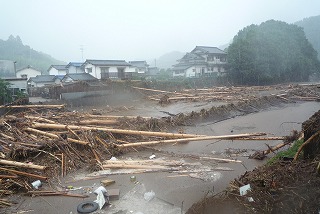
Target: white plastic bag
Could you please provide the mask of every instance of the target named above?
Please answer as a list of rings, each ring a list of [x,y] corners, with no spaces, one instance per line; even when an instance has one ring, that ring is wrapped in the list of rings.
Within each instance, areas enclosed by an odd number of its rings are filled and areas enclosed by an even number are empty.
[[[147,201],[151,201],[155,196],[155,194],[152,190],[149,192],[144,193],[144,199]]]

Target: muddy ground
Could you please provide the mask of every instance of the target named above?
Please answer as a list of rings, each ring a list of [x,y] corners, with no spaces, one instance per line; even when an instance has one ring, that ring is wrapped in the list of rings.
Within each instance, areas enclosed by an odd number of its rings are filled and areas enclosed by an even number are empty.
[[[82,191],[90,194],[90,198],[85,200],[95,199],[95,195],[90,193],[100,185],[101,178],[113,179],[117,182],[109,188],[119,188],[121,200],[111,201],[112,206],[95,213],[183,213],[208,213],[228,213],[240,210],[235,200],[226,196],[222,202],[209,196],[217,195],[221,196],[231,181],[247,171],[251,171],[266,162],[247,158],[254,152],[267,149],[266,142],[256,141],[211,141],[190,142],[186,144],[163,145],[155,146],[150,149],[132,150],[118,157],[120,159],[147,159],[153,154],[158,158],[169,160],[181,160],[192,163],[196,163],[203,167],[211,167],[202,173],[148,173],[136,175],[136,182],[130,182],[130,174],[105,176],[103,172],[99,172],[101,177],[90,180],[80,180],[88,175],[88,171],[80,171],[68,175],[60,181],[62,186],[82,187]],[[301,124],[315,112],[319,110],[320,106],[319,102],[311,102],[287,100],[277,97],[268,97],[277,90],[258,93],[261,95],[247,105],[245,105],[247,101],[234,103],[218,101],[176,102],[162,106],[155,102],[146,100],[138,94],[125,92],[122,97],[92,98],[87,98],[70,103],[68,109],[72,111],[119,115],[147,116],[166,120],[170,119],[172,126],[161,127],[169,131],[210,135],[219,135],[255,132],[267,132],[269,136],[282,136],[289,135],[294,130],[301,130]],[[85,199],[56,196],[32,197],[12,196],[12,200],[17,201],[17,205],[6,209],[2,209],[2,213],[76,213],[76,205]],[[196,157],[207,156],[221,158],[229,158],[242,161],[242,164],[200,160]],[[152,190],[157,194],[151,204],[143,199],[143,194]],[[279,141],[267,141],[268,146],[278,145]],[[229,207],[226,212],[222,208]]]

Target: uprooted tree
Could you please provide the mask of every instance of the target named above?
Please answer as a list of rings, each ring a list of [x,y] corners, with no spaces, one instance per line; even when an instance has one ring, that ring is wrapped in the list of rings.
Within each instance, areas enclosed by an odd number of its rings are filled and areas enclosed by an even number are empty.
[[[251,25],[242,29],[233,39],[233,43],[228,47],[229,79],[237,84],[250,85],[258,85],[271,84],[285,82],[292,82],[307,81],[310,74],[319,73],[320,69],[320,63],[317,57],[317,53],[307,39],[302,28],[296,25],[274,20],[270,20],[258,25]]]

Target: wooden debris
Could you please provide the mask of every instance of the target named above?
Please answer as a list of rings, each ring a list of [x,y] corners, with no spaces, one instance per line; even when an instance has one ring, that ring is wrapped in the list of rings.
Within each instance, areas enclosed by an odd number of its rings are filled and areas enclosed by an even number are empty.
[[[151,141],[147,142],[143,142],[131,143],[119,145],[119,147],[126,147],[141,146],[158,144],[163,143],[179,143],[193,141],[214,140],[212,139],[236,139],[241,137],[258,136],[266,135],[266,133],[252,133],[250,134],[245,134],[231,135],[213,136],[198,137],[188,138],[177,139],[167,140]]]
[[[61,109],[65,107],[64,103],[63,105],[13,105],[3,106],[5,105],[0,106],[0,109],[4,108],[11,109],[17,109],[32,108],[54,108]]]
[[[40,170],[44,170],[48,167],[44,166],[40,166],[35,164],[29,163],[23,163],[15,161],[4,160],[0,159],[0,164],[5,165],[15,166],[25,168],[27,168]]]
[[[104,180],[102,180],[101,183],[102,184],[105,186],[108,186],[115,183],[115,181],[114,180],[106,179]]]

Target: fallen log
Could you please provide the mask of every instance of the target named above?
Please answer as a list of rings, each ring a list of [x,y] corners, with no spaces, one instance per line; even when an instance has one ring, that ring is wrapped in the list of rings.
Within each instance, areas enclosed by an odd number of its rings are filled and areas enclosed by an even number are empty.
[[[65,107],[64,103],[63,105],[13,105],[3,106],[5,105],[0,106],[0,109],[5,108],[11,109],[26,108],[55,108],[60,109]]]
[[[176,92],[165,91],[153,89],[143,88],[131,86],[132,88],[140,90],[150,91],[164,93],[173,94],[177,94],[187,96],[192,96],[194,95],[187,94]]]
[[[54,134],[47,132],[43,131],[28,127],[28,128],[23,129],[30,132],[32,132],[43,135],[49,137],[56,139],[61,139],[61,137],[55,134]],[[78,140],[71,138],[67,138],[67,141],[70,142],[79,144],[84,145],[88,145],[89,143],[85,141]],[[68,130],[69,125],[68,127],[67,125],[67,127],[64,127]]]
[[[221,158],[207,157],[200,157],[200,159],[205,160],[213,160],[217,161],[230,162],[238,163],[242,163],[242,161],[240,160],[227,159]]]
[[[299,155],[305,146],[311,142],[316,136],[320,135],[320,130],[318,131],[314,134],[306,141],[300,146],[297,152],[294,157],[295,162],[296,161]]]
[[[6,160],[0,159],[0,164],[5,165],[15,166],[25,168],[27,168],[40,170],[44,170],[48,167],[45,166],[42,166],[34,164],[31,164],[19,162]]]
[[[231,135],[213,136],[198,137],[188,138],[177,139],[165,140],[154,141],[142,142],[131,143],[119,145],[117,146],[121,147],[126,147],[141,146],[158,144],[163,143],[179,143],[193,141],[214,140],[212,139],[234,139],[242,137],[257,136],[267,135],[265,134],[267,133],[254,133],[250,134],[245,134]]]
[[[76,194],[71,194],[67,192],[51,191],[28,191],[27,194],[30,194],[34,196],[65,196],[72,197],[85,198],[89,197],[88,195]]]
[[[73,125],[69,125],[67,126],[71,129],[86,130],[98,130],[103,131],[120,134],[140,135],[149,136],[169,137],[172,138],[190,138],[204,136],[204,135],[185,134],[173,133],[159,132],[139,131],[133,130],[119,129],[107,128],[97,127],[79,126]],[[67,130],[66,126],[68,125],[58,124],[37,123],[33,123],[32,126],[33,128],[52,129],[57,130],[55,129],[60,129]]]
[[[44,122],[48,123],[55,124],[56,122],[45,118],[32,116],[28,115],[25,115],[24,117],[30,119],[35,120],[39,122]]]
[[[30,177],[42,180],[46,180],[49,178],[47,177],[42,176],[29,173],[23,172],[16,170],[9,169],[0,167],[0,170],[7,171],[15,174],[22,175],[28,177]]]
[[[118,123],[118,121],[114,120],[82,120],[84,121],[80,121],[79,124],[82,125],[117,125]]]

